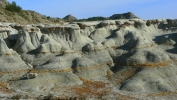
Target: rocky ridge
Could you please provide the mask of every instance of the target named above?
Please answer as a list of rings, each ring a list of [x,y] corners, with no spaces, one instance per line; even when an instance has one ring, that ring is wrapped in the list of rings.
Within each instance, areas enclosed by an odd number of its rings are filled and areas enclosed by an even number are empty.
[[[88,22],[81,22],[65,23],[61,25],[41,24],[31,25],[21,25],[10,23],[1,23],[0,32],[0,60],[1,79],[0,84],[2,93],[1,97],[12,97],[21,94],[21,98],[25,98],[25,95],[28,95],[28,98],[45,98],[39,94],[46,95],[49,93],[57,97],[58,96],[62,98],[74,97],[82,99],[85,98],[99,98],[106,99],[110,98],[119,99],[123,98],[130,99],[140,99],[167,98],[169,93],[172,99],[176,97],[176,92],[177,78],[175,77],[177,73],[176,63],[177,57],[176,52],[177,20],[167,19],[150,20],[134,19],[125,19],[121,20],[112,20]],[[158,96],[166,94],[165,96]]]
[[[70,14],[66,16],[62,19],[69,21],[74,21],[78,20],[78,19]]]

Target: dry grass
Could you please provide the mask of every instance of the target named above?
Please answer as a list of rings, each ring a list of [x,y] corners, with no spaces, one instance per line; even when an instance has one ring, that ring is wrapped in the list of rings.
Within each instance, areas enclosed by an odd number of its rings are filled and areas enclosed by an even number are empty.
[[[174,92],[165,92],[153,93],[148,94],[147,96],[152,96],[150,97],[159,96],[166,96],[173,95],[177,95],[177,91],[172,91]]]
[[[151,63],[139,64],[131,64],[125,66],[129,66],[142,67],[156,67],[167,66],[168,64],[174,62],[171,60],[169,60],[167,61],[155,63]]]
[[[25,70],[20,70],[12,71],[0,72],[0,74],[8,74],[13,73],[14,74],[18,74],[22,72],[27,72],[29,70],[27,69],[23,69]]]
[[[13,54],[7,54],[7,53],[4,55],[9,56]]]
[[[64,52],[64,54],[70,54],[70,52]]]
[[[78,94],[78,98],[82,97],[89,98],[89,97],[93,98],[91,97],[95,98],[100,99],[105,96],[109,95],[113,95],[119,99],[122,100],[133,100],[137,99],[133,97],[133,95],[126,94],[122,94],[112,91],[112,88],[111,87],[107,87],[110,83],[103,82],[99,81],[86,80],[82,78],[79,78],[83,81],[83,85],[81,86],[76,86],[71,88],[76,94],[77,96]]]
[[[106,79],[112,80],[113,78],[113,73],[112,75],[111,71],[108,70],[107,73],[106,77],[108,78]]]
[[[69,69],[61,70],[30,70],[31,73],[42,73],[55,72],[69,72],[73,70],[70,68]]]
[[[115,51],[117,48],[116,46],[112,46],[112,47]]]
[[[126,80],[131,77],[135,74],[136,68],[133,69],[122,71],[118,74],[116,76],[118,77],[115,77],[115,81],[117,85],[118,83],[118,85],[125,81]]]
[[[70,88],[75,91],[75,93],[81,97],[97,97],[98,98],[103,96],[109,93],[110,89],[108,88],[106,88],[106,83],[98,81],[84,80],[86,79],[80,78],[83,82],[83,85],[82,86],[74,87]]]
[[[4,93],[11,93],[11,92],[8,88],[8,84],[3,82],[0,82],[0,91]]]
[[[48,52],[39,52],[39,54],[46,54]]]

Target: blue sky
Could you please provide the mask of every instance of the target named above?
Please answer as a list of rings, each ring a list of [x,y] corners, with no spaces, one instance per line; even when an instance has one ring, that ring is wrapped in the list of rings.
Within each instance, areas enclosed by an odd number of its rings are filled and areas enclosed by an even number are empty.
[[[77,18],[79,18],[78,19],[91,17],[96,16],[101,16],[108,17],[114,14],[118,14],[128,12],[132,12],[139,17],[145,19],[149,19],[166,18],[170,18],[177,19],[177,0],[7,0],[10,2],[14,1],[25,10],[33,10],[47,16],[63,18],[65,16],[69,14],[71,14]]]

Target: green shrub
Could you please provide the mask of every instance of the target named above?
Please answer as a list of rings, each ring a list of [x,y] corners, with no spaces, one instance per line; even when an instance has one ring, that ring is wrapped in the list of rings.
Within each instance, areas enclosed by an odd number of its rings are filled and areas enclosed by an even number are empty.
[[[52,17],[48,16],[47,15],[47,19],[50,19]]]
[[[15,1],[11,2],[13,3],[8,4],[5,8],[7,10],[13,12],[19,12],[23,9],[21,7],[17,5]]]

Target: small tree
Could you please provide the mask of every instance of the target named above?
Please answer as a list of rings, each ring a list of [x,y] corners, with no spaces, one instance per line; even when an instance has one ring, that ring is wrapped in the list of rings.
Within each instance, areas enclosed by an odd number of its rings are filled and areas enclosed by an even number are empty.
[[[7,5],[5,8],[7,10],[13,12],[19,12],[23,9],[21,7],[17,5],[15,1],[11,2],[13,3]]]
[[[47,15],[47,19],[50,19],[52,17],[48,16]]]

